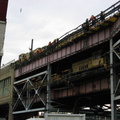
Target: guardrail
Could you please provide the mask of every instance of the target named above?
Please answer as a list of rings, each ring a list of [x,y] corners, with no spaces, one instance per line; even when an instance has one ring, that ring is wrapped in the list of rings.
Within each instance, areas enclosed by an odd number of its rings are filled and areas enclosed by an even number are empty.
[[[120,12],[120,0],[114,4],[102,12],[106,13],[105,14],[105,18],[106,18],[112,15],[112,14],[116,14],[114,13],[118,11]],[[64,39],[65,38],[71,34],[79,30],[83,31],[82,30],[82,24],[77,27],[69,31],[63,35],[58,38],[60,41],[63,41]],[[100,21],[100,14],[99,14],[94,17],[96,17],[96,21]],[[91,22],[93,21],[89,20],[89,24],[91,24]]]

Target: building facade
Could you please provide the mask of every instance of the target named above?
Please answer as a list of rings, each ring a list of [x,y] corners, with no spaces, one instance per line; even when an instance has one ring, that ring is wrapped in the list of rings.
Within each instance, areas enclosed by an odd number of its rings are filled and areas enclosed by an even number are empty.
[[[8,120],[12,120],[12,106],[13,90],[14,74],[14,70],[12,65],[13,64],[9,65],[1,69],[0,70],[0,112],[1,110],[0,114],[0,118],[6,118]]]

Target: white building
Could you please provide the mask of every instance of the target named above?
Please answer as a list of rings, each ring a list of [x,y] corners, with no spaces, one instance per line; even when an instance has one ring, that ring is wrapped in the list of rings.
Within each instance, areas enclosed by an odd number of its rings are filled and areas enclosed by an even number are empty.
[[[3,54],[3,48],[5,35],[6,21],[7,8],[8,4],[8,0],[0,0],[0,68],[1,66],[1,61]]]
[[[4,21],[0,21],[0,64],[1,66],[1,61],[3,54],[3,48],[5,35],[6,22]]]

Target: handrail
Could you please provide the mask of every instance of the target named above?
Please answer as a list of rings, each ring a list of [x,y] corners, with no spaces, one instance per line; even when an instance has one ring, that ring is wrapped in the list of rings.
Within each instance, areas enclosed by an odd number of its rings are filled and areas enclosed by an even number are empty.
[[[114,12],[118,10],[119,12],[120,6],[120,0],[114,4],[102,12],[106,13],[105,14],[105,17],[109,17],[111,14],[116,13]],[[71,33],[76,32],[76,31],[81,29],[82,31],[82,24],[77,27],[67,32],[58,38],[60,40],[62,40],[71,34]],[[98,22],[100,18],[100,14],[99,14],[95,16],[97,20]],[[91,20],[89,20],[89,23],[91,23]]]

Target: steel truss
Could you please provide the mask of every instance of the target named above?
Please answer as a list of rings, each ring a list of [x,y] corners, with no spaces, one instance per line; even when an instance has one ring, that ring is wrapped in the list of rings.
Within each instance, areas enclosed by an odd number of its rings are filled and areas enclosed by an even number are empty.
[[[114,95],[114,100],[117,101],[115,100],[120,100],[120,79],[119,79],[115,81],[116,85],[115,84]],[[119,60],[120,58],[120,40],[118,40],[113,46],[113,51],[118,58]]]
[[[13,107],[13,112],[14,110],[13,114],[16,114],[29,112],[36,111],[45,110],[45,108],[46,102],[44,98],[43,100],[41,93],[41,89],[42,87],[47,85],[46,81],[47,81],[48,72],[46,69],[46,71],[39,73],[35,75],[33,75],[24,79],[14,82],[14,89],[17,95],[17,99],[14,104]],[[32,107],[36,99],[38,100],[36,101],[41,101],[44,107],[42,108],[35,108],[33,109]],[[16,108],[17,110],[19,104],[23,106],[24,109],[16,111]],[[31,94],[31,90],[32,92],[32,97]],[[37,83],[37,87],[36,85],[35,83]]]
[[[117,101],[120,100],[120,79],[116,76],[118,76],[118,73],[116,73],[115,60],[115,56],[114,56],[115,54],[118,58],[119,60],[120,58],[120,40],[118,40],[113,46],[113,39],[111,39],[110,42],[110,76],[111,90],[111,120],[117,120]]]

